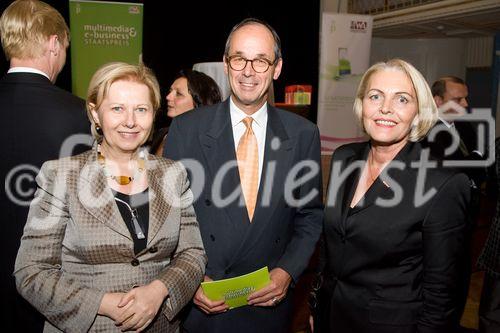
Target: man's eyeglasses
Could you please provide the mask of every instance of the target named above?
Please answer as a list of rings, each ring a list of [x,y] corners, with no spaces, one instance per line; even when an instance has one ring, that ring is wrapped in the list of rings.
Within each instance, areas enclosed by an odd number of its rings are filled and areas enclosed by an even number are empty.
[[[238,55],[234,55],[226,58],[227,63],[229,64],[230,68],[236,71],[242,71],[246,67],[248,62],[250,62],[252,67],[255,72],[259,73],[263,73],[268,70],[270,66],[274,65],[276,61],[272,63],[270,60],[263,58],[258,58],[251,60],[245,58]]]

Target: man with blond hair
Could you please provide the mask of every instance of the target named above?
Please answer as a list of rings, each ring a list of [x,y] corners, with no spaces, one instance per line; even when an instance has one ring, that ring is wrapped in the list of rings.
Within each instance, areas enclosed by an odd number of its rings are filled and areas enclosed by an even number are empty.
[[[36,189],[34,178],[42,163],[46,160],[60,158],[61,146],[71,146],[72,134],[88,133],[90,129],[85,113],[85,104],[83,100],[55,86],[54,82],[65,64],[67,48],[69,44],[69,29],[60,13],[42,1],[28,0],[18,0],[11,3],[4,11],[0,19],[0,33],[2,46],[6,57],[10,64],[8,72],[0,81],[0,107],[3,156],[0,170],[5,183],[0,202],[2,214],[2,263],[1,267],[2,297],[2,332],[42,332],[43,318],[26,302],[17,293],[12,275],[15,259],[23,229],[27,218],[28,206]],[[71,149],[63,149],[67,154],[71,154]]]

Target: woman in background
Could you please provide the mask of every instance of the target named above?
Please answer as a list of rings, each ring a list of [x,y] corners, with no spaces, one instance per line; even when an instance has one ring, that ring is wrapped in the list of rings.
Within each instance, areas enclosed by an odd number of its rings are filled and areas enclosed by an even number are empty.
[[[470,195],[470,185],[467,176],[449,169],[424,165],[425,154],[418,141],[424,137],[437,120],[437,109],[426,81],[412,65],[399,59],[374,64],[363,76],[356,95],[354,110],[370,141],[348,144],[338,148],[333,155],[327,202],[325,210],[324,233],[320,262],[322,283],[317,293],[317,305],[314,323],[316,332],[349,333],[452,333],[458,323],[456,290],[460,268]]]
[[[189,188],[186,171],[180,163],[150,155],[142,146],[150,135],[155,114],[160,104],[159,85],[153,73],[145,67],[120,63],[111,63],[101,67],[91,79],[87,100],[87,110],[96,142],[94,148],[82,154],[45,163],[37,178],[38,189],[32,202],[17,258],[14,273],[19,293],[47,318],[44,332],[112,332],[129,330],[155,332],[177,332],[179,324],[176,315],[191,299],[203,277],[206,259],[192,203],[192,194]]]
[[[167,113],[168,117],[173,118],[181,114],[201,106],[217,104],[222,101],[220,90],[216,82],[209,76],[201,72],[189,69],[184,69],[179,72],[171,86],[169,92],[166,97],[167,103]],[[150,151],[159,156],[163,155],[163,148],[168,131],[168,127],[158,130],[152,143]]]

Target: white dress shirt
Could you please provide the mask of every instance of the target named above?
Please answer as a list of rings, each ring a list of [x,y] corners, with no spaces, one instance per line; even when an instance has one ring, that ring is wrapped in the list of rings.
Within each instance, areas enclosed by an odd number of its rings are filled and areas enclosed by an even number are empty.
[[[237,150],[240,139],[246,131],[246,127],[242,120],[247,117],[253,117],[252,125],[252,129],[256,137],[258,147],[259,169],[259,186],[261,178],[263,166],[264,152],[268,116],[267,111],[267,102],[260,109],[250,116],[237,107],[234,103],[231,96],[230,101],[230,113],[235,149]]]
[[[13,67],[9,69],[7,73],[33,73],[42,75],[46,77],[46,78],[50,80],[49,76],[45,73],[44,72],[34,68],[28,67]]]

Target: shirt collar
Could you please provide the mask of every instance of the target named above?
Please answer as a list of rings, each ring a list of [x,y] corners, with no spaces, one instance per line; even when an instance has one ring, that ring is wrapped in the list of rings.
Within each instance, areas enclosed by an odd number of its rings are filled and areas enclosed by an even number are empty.
[[[9,69],[7,73],[32,73],[39,74],[44,76],[48,79],[50,80],[49,76],[44,72],[35,68],[27,67],[13,67]]]
[[[244,118],[249,117],[246,113],[236,106],[231,97],[230,100],[230,113],[232,126],[233,128],[241,122]],[[267,102],[262,107],[250,116],[253,118],[253,122],[260,127],[265,126],[267,121]]]
[[[443,123],[444,123],[447,128],[449,128],[453,127],[453,123],[451,123],[439,116],[438,115],[439,120]]]

